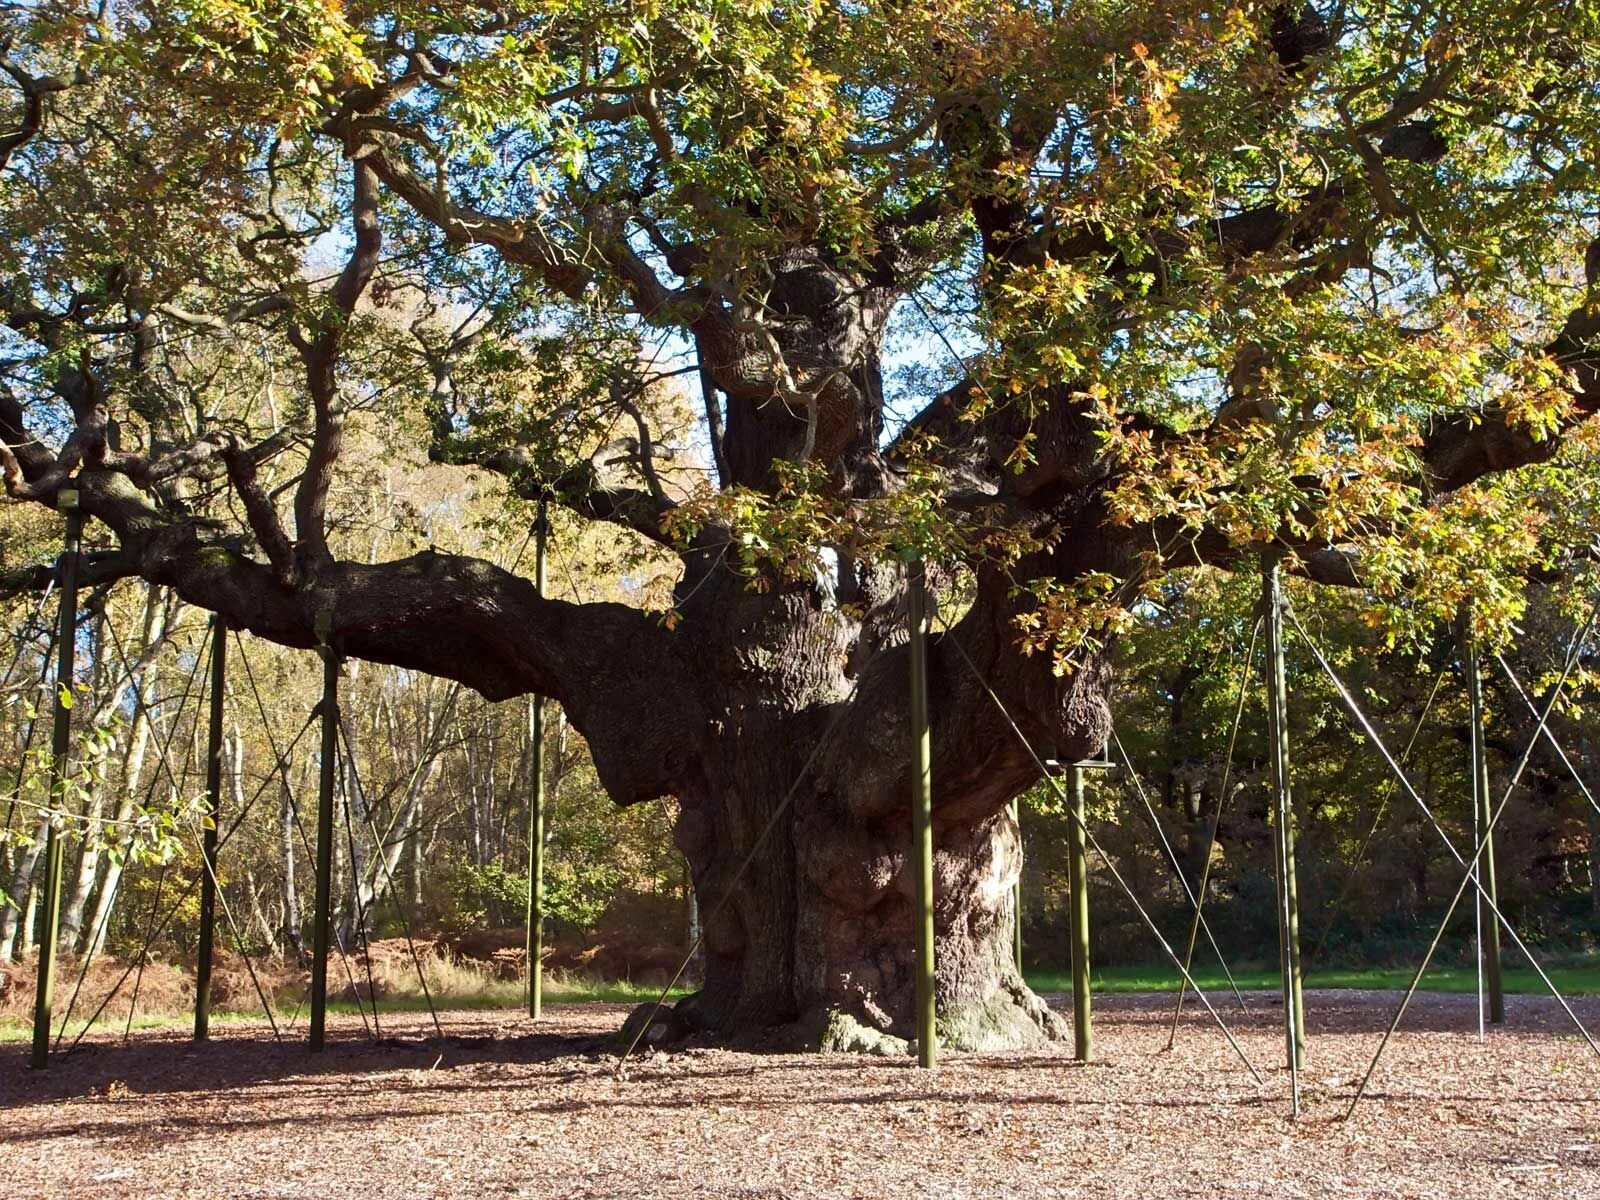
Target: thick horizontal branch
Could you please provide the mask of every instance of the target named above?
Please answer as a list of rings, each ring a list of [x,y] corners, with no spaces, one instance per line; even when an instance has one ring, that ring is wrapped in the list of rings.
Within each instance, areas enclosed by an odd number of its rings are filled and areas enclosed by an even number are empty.
[[[1433,492],[1457,489],[1487,474],[1550,460],[1561,448],[1561,436],[1536,436],[1534,431],[1509,419],[1506,413],[1490,409],[1461,414],[1436,421],[1425,436],[1422,456]],[[1552,360],[1569,373],[1573,386],[1572,403],[1563,425],[1567,429],[1600,413],[1600,237],[1595,237],[1587,250],[1585,268],[1590,290],[1582,303],[1568,318],[1562,330],[1546,351]]]
[[[155,311],[166,318],[190,328],[207,330],[220,333],[228,331],[238,324],[293,309],[293,297],[281,292],[261,297],[251,302],[233,305],[219,313],[195,312],[173,303],[165,303],[155,306]]]
[[[83,552],[76,581],[83,587],[99,587],[137,575],[137,563],[119,551]],[[60,562],[23,565],[0,569],[0,596],[16,596],[31,592],[41,592],[59,582]]]
[[[560,701],[591,745],[603,784],[618,803],[637,802],[672,793],[693,768],[687,749],[706,721],[679,638],[646,612],[611,603],[573,604],[540,596],[532,581],[475,558],[427,552],[382,564],[330,561],[312,581],[293,586],[207,521],[162,515],[123,476],[112,471],[83,471],[78,480],[84,511],[110,526],[121,544],[117,552],[90,559],[91,578],[138,577],[172,589],[184,601],[222,615],[230,626],[288,647],[311,649],[326,644],[343,655],[404,667],[457,681],[496,701],[536,692]],[[36,568],[17,584],[41,583],[52,568]]]

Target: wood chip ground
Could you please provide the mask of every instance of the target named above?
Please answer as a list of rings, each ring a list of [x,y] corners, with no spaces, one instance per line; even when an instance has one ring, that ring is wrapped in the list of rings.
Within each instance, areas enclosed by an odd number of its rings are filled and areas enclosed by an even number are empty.
[[[948,1055],[935,1073],[905,1062],[696,1049],[635,1060],[621,1079],[603,1039],[626,1015],[621,1006],[553,1006],[538,1026],[515,1012],[442,1013],[447,1039],[433,1042],[427,1014],[383,1017],[384,1043],[372,1044],[355,1017],[336,1019],[330,1049],[315,1058],[302,1047],[303,1021],[280,1046],[262,1024],[221,1024],[212,1043],[195,1048],[178,1034],[102,1035],[41,1073],[27,1069],[25,1046],[0,1050],[0,1197],[408,1197],[869,1197],[1321,1198],[1326,1197],[1600,1197],[1600,1062],[1551,1000],[1510,997],[1508,1023],[1478,1044],[1474,998],[1429,996],[1416,1001],[1353,1120],[1338,1119],[1395,1005],[1391,993],[1308,993],[1311,1044],[1301,1120],[1291,1121],[1279,1011],[1269,994],[1249,994],[1250,1013],[1217,1003],[1266,1081],[1257,1087],[1204,1012],[1185,1016],[1173,1052],[1164,1051],[1170,997],[1106,997],[1097,1006],[1098,1063],[1074,1065],[1068,1048],[1010,1056]],[[1600,1000],[1576,1004],[1590,1029],[1600,1028]]]

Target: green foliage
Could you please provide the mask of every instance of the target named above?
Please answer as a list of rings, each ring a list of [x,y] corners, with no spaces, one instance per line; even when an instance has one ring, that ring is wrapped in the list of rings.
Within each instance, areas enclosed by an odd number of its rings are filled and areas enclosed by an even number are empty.
[[[2,272],[113,311],[186,305],[199,312],[281,290],[306,320],[328,299],[305,281],[309,249],[344,222],[337,156],[379,148],[421,184],[517,229],[490,239],[504,261],[462,251],[468,225],[390,200],[383,221],[426,280],[387,280],[373,301],[419,320],[357,320],[375,394],[428,388],[422,372],[448,357],[455,377],[427,413],[442,458],[465,462],[516,444],[519,482],[562,480],[566,499],[596,482],[563,469],[617,433],[619,376],[634,376],[652,329],[690,333],[712,299],[753,329],[739,351],[785,405],[818,393],[831,367],[786,360],[759,325],[778,257],[804,247],[847,269],[874,271],[891,230],[920,261],[918,295],[955,295],[974,377],[966,417],[1011,413],[989,450],[1015,474],[1035,468],[1048,415],[1068,402],[1087,405],[1098,428],[1111,522],[1162,529],[1125,588],[1028,578],[1027,644],[1068,666],[1208,539],[1239,548],[1282,538],[1359,550],[1373,617],[1399,645],[1476,593],[1483,633],[1503,642],[1519,609],[1505,582],[1593,534],[1554,523],[1538,485],[1494,477],[1441,501],[1419,477],[1419,443],[1440,419],[1489,413],[1535,441],[1552,438],[1570,414],[1571,379],[1549,350],[1564,320],[1591,295],[1580,271],[1595,209],[1600,110],[1581,69],[1600,48],[1595,6],[1343,4],[1307,62],[1283,64],[1272,49],[1279,4],[1069,5],[951,0],[832,7],[805,0],[666,0],[643,7],[579,0],[496,14],[470,4],[331,7],[297,0],[145,0],[113,12],[52,6],[14,21],[17,52],[32,68],[85,77],[52,114],[63,133],[20,162],[15,185],[46,204],[7,203]],[[686,488],[672,526],[682,545],[715,521],[757,587],[807,576],[823,544],[869,559],[912,553],[1007,568],[1060,535],[1007,512],[946,503],[947,446],[913,437],[895,446],[900,485],[882,495],[842,496],[827,461],[780,460],[760,489]],[[1058,236],[1003,262],[971,214],[1009,205]],[[163,435],[160,389],[121,377],[148,443]],[[276,351],[254,346],[226,371],[250,385]],[[74,333],[34,364],[42,374],[82,349]],[[485,314],[472,336],[452,345],[448,315]]]
[[[493,862],[481,867],[465,864],[460,865],[458,879],[453,888],[457,905],[455,918],[464,928],[489,924],[504,926],[513,923],[516,915],[525,911],[529,892],[528,875],[512,873],[501,863]]]
[[[450,906],[441,916],[447,926],[459,929],[514,926],[523,923],[529,895],[529,876],[497,861],[480,866],[456,861],[442,873],[442,883],[451,895]],[[607,909],[625,873],[611,862],[578,860],[562,857],[549,864],[545,875],[544,906],[546,922],[553,928],[560,926],[580,930],[593,928]]]

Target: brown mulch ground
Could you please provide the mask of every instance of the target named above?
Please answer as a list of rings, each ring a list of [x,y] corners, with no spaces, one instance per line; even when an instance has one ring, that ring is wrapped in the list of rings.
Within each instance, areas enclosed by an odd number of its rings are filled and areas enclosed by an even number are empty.
[[[1369,1099],[1348,1124],[1337,1121],[1394,1005],[1390,993],[1310,992],[1312,1040],[1303,1118],[1291,1122],[1277,1013],[1266,995],[1251,996],[1253,1015],[1226,1014],[1267,1081],[1258,1089],[1206,1017],[1186,1018],[1174,1053],[1163,1053],[1168,998],[1108,997],[1097,1005],[1098,1064],[1074,1066],[1066,1050],[1019,1056],[948,1055],[933,1074],[896,1061],[692,1050],[635,1063],[624,1080],[597,1041],[626,1014],[622,1006],[554,1006],[539,1027],[513,1013],[447,1013],[445,1043],[426,1045],[427,1015],[384,1017],[385,1045],[366,1042],[357,1018],[337,1018],[335,1041],[321,1058],[263,1039],[265,1026],[225,1024],[212,1044],[195,1049],[175,1034],[111,1037],[36,1074],[26,1068],[26,1047],[0,1047],[0,1196],[461,1197],[984,1197],[1600,1197],[1600,1063],[1549,1000],[1510,997],[1508,1025],[1478,1046],[1472,997],[1420,997],[1380,1067]],[[1585,1022],[1600,1029],[1600,999],[1578,1003]]]

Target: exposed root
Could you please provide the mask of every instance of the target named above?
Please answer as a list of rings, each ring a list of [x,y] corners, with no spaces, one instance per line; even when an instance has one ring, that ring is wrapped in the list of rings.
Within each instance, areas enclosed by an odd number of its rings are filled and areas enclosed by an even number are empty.
[[[1049,1007],[1047,1003],[1024,983],[1019,976],[1007,988],[1014,1002],[1037,1027],[1047,1041],[1065,1041],[1071,1039],[1071,1023]]]
[[[823,1053],[852,1053],[883,1057],[904,1057],[911,1051],[911,1044],[905,1039],[864,1024],[846,1011],[835,1009],[823,1014],[823,1026],[812,1047]]]
[[[951,1049],[976,1052],[996,1052],[1026,1049],[1069,1037],[1070,1027],[1021,981],[1017,980],[982,1002],[939,1013],[937,1025],[941,1045]]]
[[[649,1026],[638,1040],[639,1048],[653,1050],[677,1046],[692,1038],[699,1042],[776,1051],[855,1054],[882,1057],[903,1057],[915,1051],[915,1041],[884,1030],[880,1024],[839,1007],[815,1009],[793,1022],[762,1030],[720,1033],[709,1030],[695,994],[656,1010],[652,1002],[640,1005],[628,1016],[615,1040],[624,1047],[632,1043],[648,1020]],[[984,1001],[939,1012],[936,1024],[941,1047],[953,1050],[985,1053],[1006,1052],[1034,1048],[1070,1037],[1070,1025],[1017,978]]]
[[[642,1003],[631,1012],[615,1036],[615,1040],[624,1051],[637,1040],[639,1049],[655,1049],[679,1043],[706,1028],[698,1003],[699,992],[685,997],[675,1003],[658,1005],[653,1001]]]

